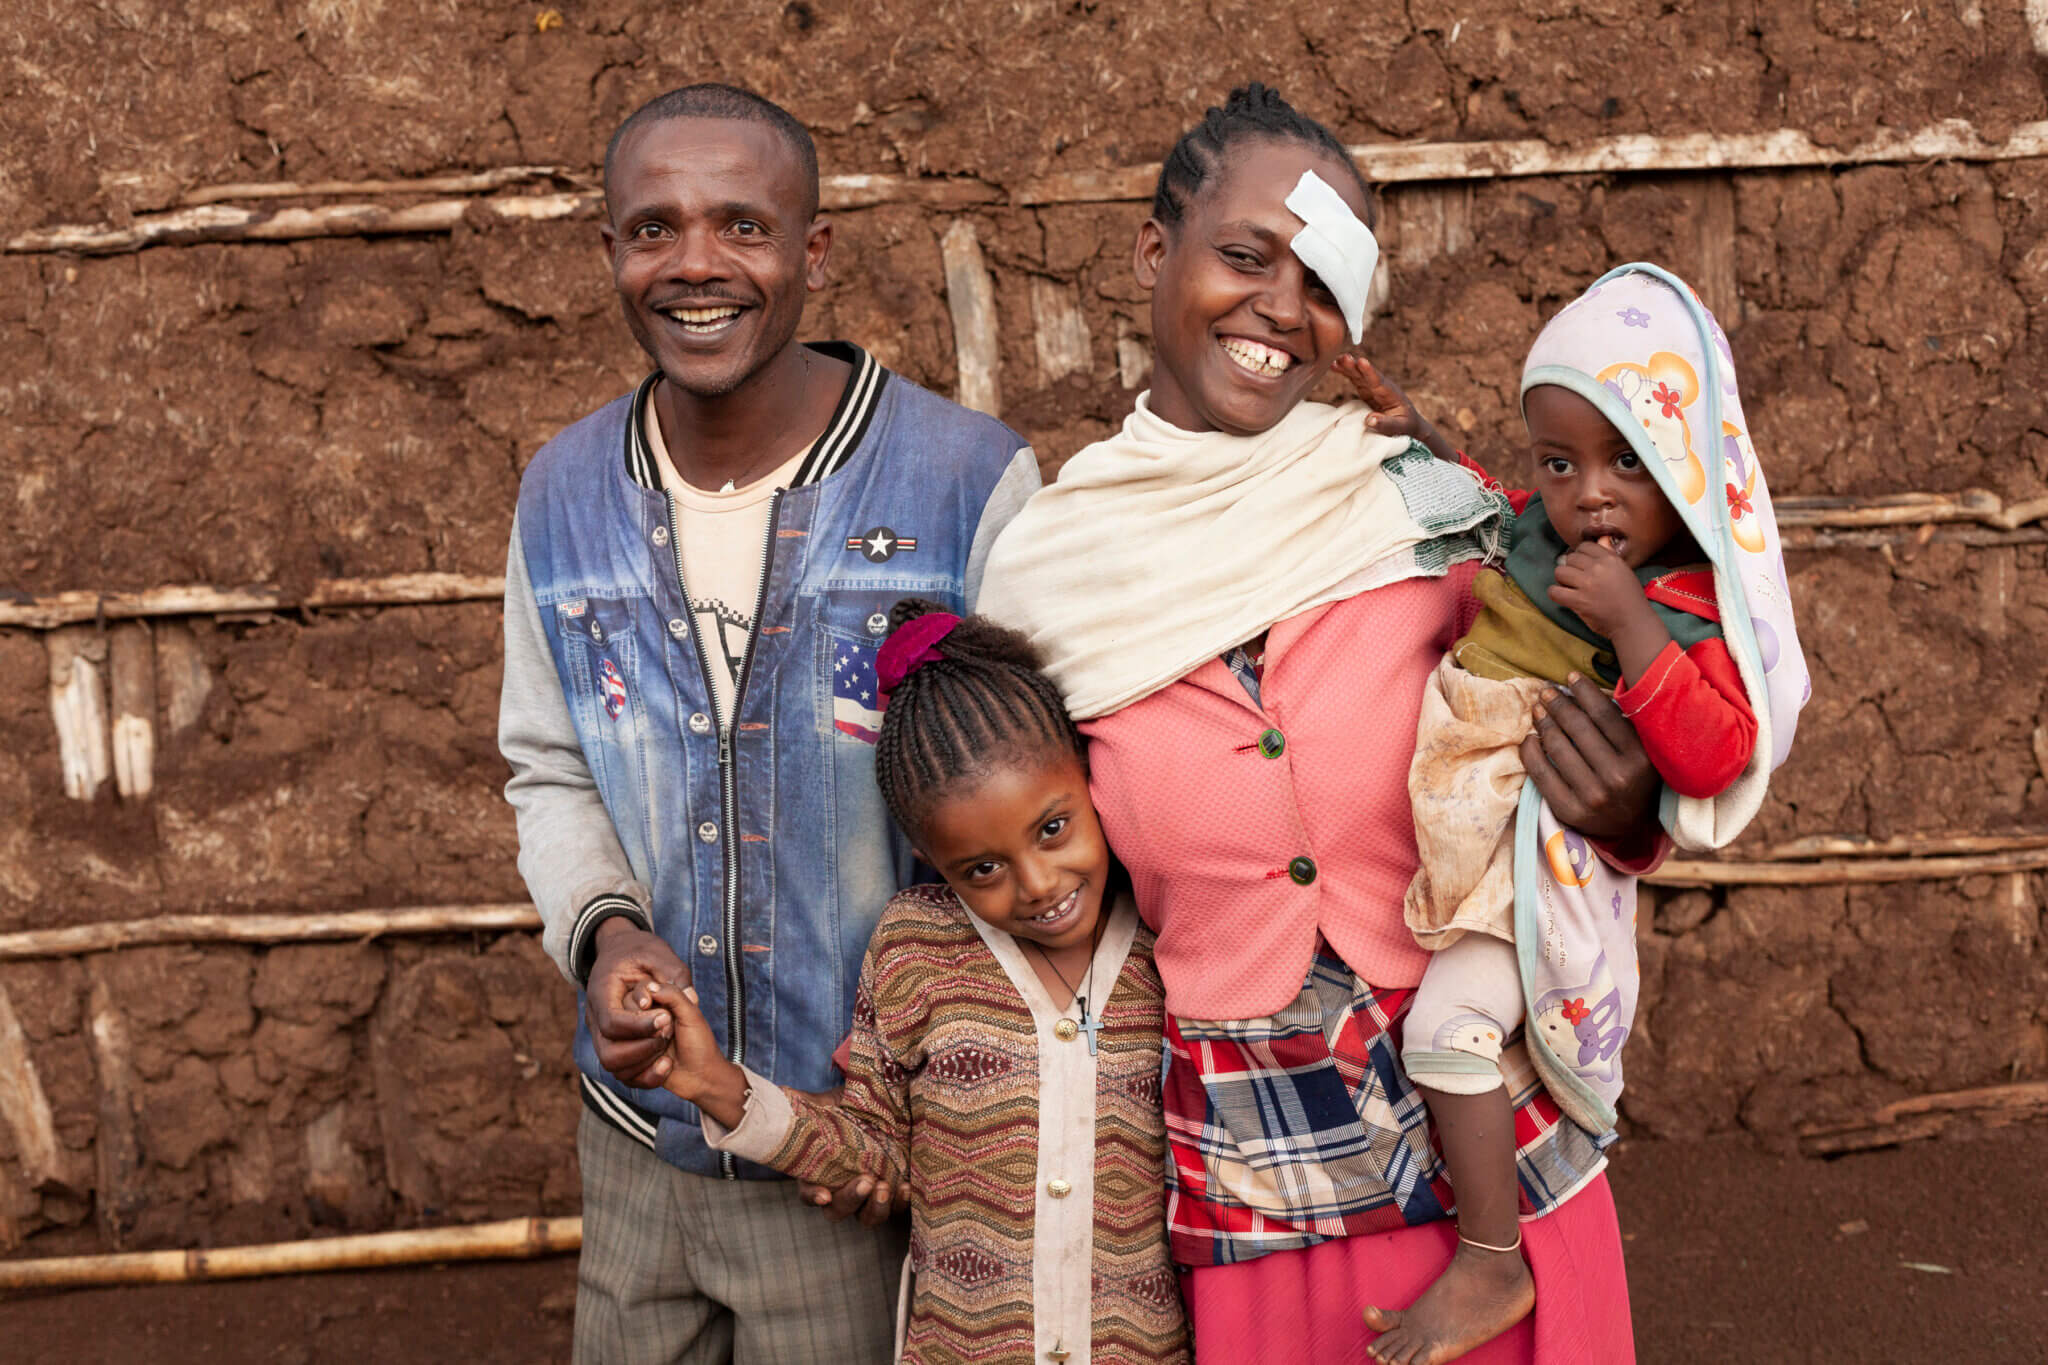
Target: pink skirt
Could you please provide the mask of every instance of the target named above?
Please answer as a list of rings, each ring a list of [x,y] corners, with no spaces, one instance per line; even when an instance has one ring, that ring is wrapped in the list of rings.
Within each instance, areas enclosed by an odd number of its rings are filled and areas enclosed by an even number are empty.
[[[1198,1362],[1234,1365],[1371,1365],[1365,1349],[1374,1338],[1361,1319],[1364,1305],[1406,1308],[1448,1263],[1456,1246],[1455,1224],[1447,1219],[1385,1232],[1351,1236],[1240,1263],[1191,1269],[1183,1281]],[[1537,1304],[1530,1318],[1461,1359],[1471,1365],[1632,1365],[1635,1357],[1622,1245],[1611,1190],[1603,1173],[1549,1215],[1522,1225],[1525,1253],[1532,1270]]]

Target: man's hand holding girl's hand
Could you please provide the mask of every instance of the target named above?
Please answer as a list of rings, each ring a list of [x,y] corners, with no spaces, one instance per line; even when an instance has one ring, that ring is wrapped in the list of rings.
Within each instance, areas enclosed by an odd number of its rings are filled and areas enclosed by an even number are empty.
[[[1457,462],[1457,452],[1427,419],[1423,417],[1399,387],[1380,373],[1369,360],[1354,353],[1337,357],[1332,369],[1351,384],[1357,397],[1372,410],[1365,423],[1377,433],[1395,437],[1408,437],[1421,443],[1437,457],[1453,463]]]
[[[668,1051],[657,1064],[663,1087],[729,1129],[737,1127],[744,1117],[748,1086],[744,1071],[726,1059],[701,1011],[694,989],[654,981],[637,992],[640,1008],[664,1011],[675,1021]],[[837,1188],[802,1183],[801,1196],[835,1223],[855,1213],[865,1226],[878,1226],[908,1202],[907,1186],[862,1175]],[[838,1092],[826,1092],[813,1098],[836,1102]]]
[[[599,1063],[622,1084],[635,1088],[652,1088],[662,1084],[661,1070],[674,1023],[665,1011],[648,1009],[635,998],[651,982],[660,981],[689,985],[691,972],[664,940],[623,918],[612,918],[598,926],[595,958],[586,987],[586,1018]]]

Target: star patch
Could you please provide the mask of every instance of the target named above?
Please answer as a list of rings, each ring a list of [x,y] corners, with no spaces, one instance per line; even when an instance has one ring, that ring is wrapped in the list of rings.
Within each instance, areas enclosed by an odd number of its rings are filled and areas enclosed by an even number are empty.
[[[864,558],[873,563],[886,562],[899,552],[914,552],[917,548],[917,538],[898,536],[890,527],[878,526],[861,535],[847,537],[845,549],[862,553]]]
[[[611,658],[603,658],[599,668],[600,693],[605,711],[611,719],[617,720],[623,712],[627,696],[625,684],[618,668]]]

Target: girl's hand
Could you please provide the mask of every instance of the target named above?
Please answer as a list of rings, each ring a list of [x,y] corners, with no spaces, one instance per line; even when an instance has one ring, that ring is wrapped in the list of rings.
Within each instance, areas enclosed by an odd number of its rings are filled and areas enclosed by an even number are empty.
[[[1546,692],[1536,714],[1536,727],[1518,750],[1528,773],[1560,822],[1601,843],[1618,844],[1653,833],[1661,780],[1642,747],[1631,723],[1593,681],[1574,674],[1568,692]]]
[[[665,1009],[674,1023],[667,1051],[652,1067],[663,1088],[696,1106],[726,1128],[736,1127],[743,1120],[748,1083],[744,1072],[725,1058],[699,1007],[694,987],[679,987],[655,980],[640,987],[633,998],[639,1009]]]
[[[1397,437],[1408,437],[1421,443],[1440,459],[1456,463],[1456,451],[1427,419],[1423,417],[1399,387],[1384,376],[1363,356],[1347,353],[1335,360],[1332,369],[1352,385],[1355,395],[1372,410],[1367,419],[1367,426],[1381,434]]]

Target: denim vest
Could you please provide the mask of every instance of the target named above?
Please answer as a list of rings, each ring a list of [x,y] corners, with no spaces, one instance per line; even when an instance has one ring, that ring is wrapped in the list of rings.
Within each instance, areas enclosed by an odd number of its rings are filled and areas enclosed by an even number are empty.
[[[702,1010],[729,1058],[781,1084],[818,1091],[841,1082],[830,1055],[849,1029],[858,974],[872,930],[892,894],[914,879],[911,848],[887,815],[874,780],[874,740],[880,719],[872,662],[894,601],[915,594],[964,612],[964,573],[984,505],[1023,441],[999,422],[945,401],[884,369],[859,348],[837,342],[814,348],[851,362],[855,371],[826,430],[788,488],[775,494],[762,552],[766,570],[731,717],[718,715],[682,582],[676,517],[644,438],[644,408],[657,377],[567,429],[541,450],[523,476],[517,519],[534,596],[589,770],[637,879],[652,889],[652,926],[691,968]],[[756,1178],[775,1174],[708,1150],[696,1108],[660,1090],[629,1090],[602,1070],[580,1010],[575,1050],[588,1105],[684,1171]]]

